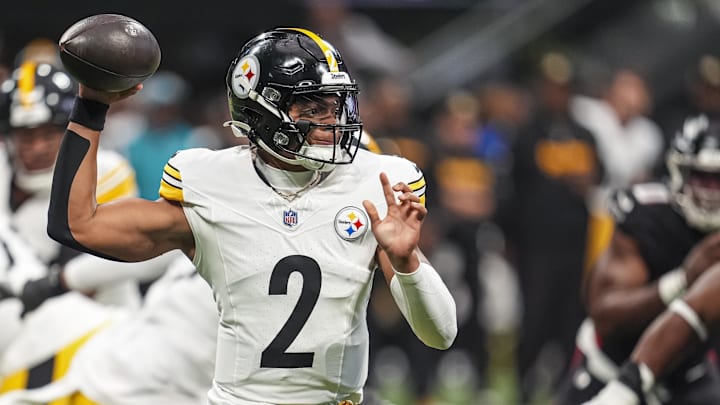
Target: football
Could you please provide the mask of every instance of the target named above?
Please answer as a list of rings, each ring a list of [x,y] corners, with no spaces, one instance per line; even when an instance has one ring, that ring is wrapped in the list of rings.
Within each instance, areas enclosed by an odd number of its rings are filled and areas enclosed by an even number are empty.
[[[87,87],[108,92],[120,92],[131,88],[148,78],[158,69],[161,57],[159,44],[150,30],[138,21],[127,16],[115,14],[100,14],[88,17],[75,23],[64,32],[59,41],[60,57],[65,68],[74,78]]]

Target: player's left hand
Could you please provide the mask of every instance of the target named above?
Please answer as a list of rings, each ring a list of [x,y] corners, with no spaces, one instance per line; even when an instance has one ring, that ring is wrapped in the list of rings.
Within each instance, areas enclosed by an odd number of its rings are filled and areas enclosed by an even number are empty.
[[[368,213],[373,233],[380,246],[388,255],[394,267],[400,272],[411,272],[415,270],[419,262],[415,262],[414,253],[419,241],[421,227],[428,210],[420,202],[419,196],[415,195],[407,184],[398,183],[391,187],[386,173],[380,173],[380,180],[388,208],[386,217],[381,220],[374,204],[367,200],[363,201],[363,205]],[[396,199],[395,192],[401,193]]]

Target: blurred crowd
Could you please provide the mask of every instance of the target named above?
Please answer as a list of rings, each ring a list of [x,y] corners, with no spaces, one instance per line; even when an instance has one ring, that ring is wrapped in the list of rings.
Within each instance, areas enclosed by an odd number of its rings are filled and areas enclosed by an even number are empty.
[[[369,388],[398,403],[416,404],[447,403],[548,403],[574,358],[576,332],[586,315],[581,292],[585,274],[606,245],[612,226],[605,202],[611,190],[665,175],[664,155],[669,140],[687,116],[699,113],[720,114],[720,61],[716,55],[702,55],[687,76],[687,95],[676,114],[653,120],[653,92],[640,69],[620,65],[588,83],[571,54],[555,49],[540,54],[525,77],[491,79],[448,92],[440,103],[420,109],[414,102],[413,89],[403,78],[403,69],[415,56],[366,17],[342,7],[321,7],[309,15],[308,26],[334,43],[346,59],[361,87],[360,106],[365,133],[373,138],[381,153],[403,155],[419,165],[429,183],[426,201],[429,211],[421,244],[454,295],[458,307],[459,337],[448,353],[426,348],[415,338],[394,304],[385,283],[376,282],[369,314],[372,344]],[[125,157],[135,172],[139,196],[148,199],[158,199],[158,186],[166,161],[176,150],[197,147],[224,148],[244,142],[221,124],[229,119],[225,89],[199,89],[177,72],[162,70],[146,81],[142,92],[111,109],[102,139],[103,146]],[[21,61],[32,59],[58,65],[57,52],[51,40],[35,39],[15,58],[16,65],[0,68],[0,79],[8,77]],[[154,280],[144,280],[139,287],[143,295]]]

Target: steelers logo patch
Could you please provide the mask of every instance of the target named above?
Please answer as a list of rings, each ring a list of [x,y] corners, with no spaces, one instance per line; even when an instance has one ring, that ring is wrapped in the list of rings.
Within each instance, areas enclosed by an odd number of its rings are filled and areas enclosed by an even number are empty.
[[[231,83],[233,92],[238,98],[247,98],[250,91],[256,88],[259,78],[259,64],[257,59],[254,55],[249,55],[240,60],[235,66],[232,75]]]
[[[353,206],[349,206],[340,210],[336,216],[334,222],[336,233],[342,238],[346,240],[355,240],[364,235],[369,227],[369,221],[367,216],[363,210]]]

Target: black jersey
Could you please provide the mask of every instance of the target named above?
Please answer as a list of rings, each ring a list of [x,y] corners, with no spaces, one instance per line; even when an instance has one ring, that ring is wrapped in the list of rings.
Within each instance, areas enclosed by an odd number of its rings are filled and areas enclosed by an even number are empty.
[[[649,282],[654,282],[664,274],[680,266],[688,253],[706,234],[688,225],[683,217],[673,205],[671,192],[664,183],[645,183],[636,185],[629,189],[615,192],[611,200],[610,209],[615,219],[617,228],[636,242],[640,253],[647,266],[650,278]],[[641,332],[634,336],[625,336],[613,339],[604,339],[602,344],[603,350],[609,357],[619,364],[629,357],[637,341],[640,337]],[[688,359],[688,364],[696,364],[704,354],[700,352]]]
[[[611,201],[611,211],[614,215],[617,227],[637,243],[641,255],[648,267],[651,281],[655,280],[664,274],[680,266],[687,254],[706,234],[689,226],[683,217],[672,204],[671,192],[665,184],[659,183],[646,183],[633,186],[631,189],[616,192]]]

